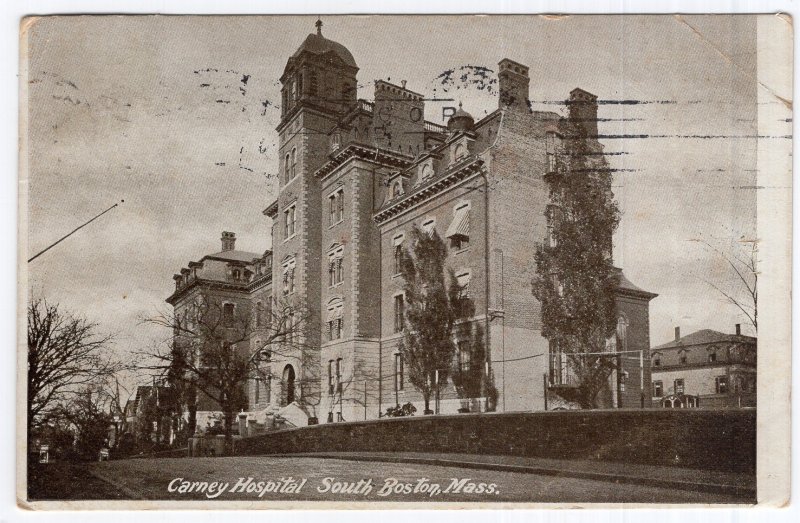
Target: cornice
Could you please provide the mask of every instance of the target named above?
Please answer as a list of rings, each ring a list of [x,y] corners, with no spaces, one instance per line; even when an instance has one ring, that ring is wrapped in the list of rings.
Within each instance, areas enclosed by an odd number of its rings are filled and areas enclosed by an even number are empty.
[[[391,202],[378,211],[373,217],[376,223],[380,224],[405,210],[429,200],[447,188],[481,171],[485,162],[481,158],[472,156],[453,166],[440,176],[435,177],[407,194],[397,201]]]

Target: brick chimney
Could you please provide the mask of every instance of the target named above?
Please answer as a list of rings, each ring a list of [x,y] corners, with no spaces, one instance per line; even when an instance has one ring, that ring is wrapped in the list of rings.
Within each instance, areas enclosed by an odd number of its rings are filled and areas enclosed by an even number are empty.
[[[680,335],[680,328],[681,327],[677,326],[674,328],[675,336],[675,341],[679,341],[681,336]]]
[[[741,324],[737,324],[739,323],[735,324],[735,332],[737,336],[740,336],[741,334]]]
[[[597,121],[597,115],[598,109],[597,100],[597,96],[579,88],[571,90],[568,103],[569,113],[569,118],[583,127],[586,131],[586,133],[590,139],[596,139],[598,134]]]
[[[498,74],[499,82],[499,108],[506,108],[523,112],[529,112],[529,86],[530,80],[528,67],[512,60],[505,58],[498,63],[499,70]]]
[[[235,246],[236,236],[234,232],[223,231],[221,237],[222,247],[222,251],[230,251],[235,250]]]

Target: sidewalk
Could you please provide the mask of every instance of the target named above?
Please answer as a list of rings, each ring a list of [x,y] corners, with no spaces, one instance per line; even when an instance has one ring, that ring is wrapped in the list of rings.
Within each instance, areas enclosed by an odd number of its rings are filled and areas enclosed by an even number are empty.
[[[514,456],[402,452],[321,452],[275,455],[271,456],[325,458],[358,461],[409,463],[525,473],[623,483],[714,493],[756,498],[756,474],[733,473],[672,467],[585,460],[563,460]]]

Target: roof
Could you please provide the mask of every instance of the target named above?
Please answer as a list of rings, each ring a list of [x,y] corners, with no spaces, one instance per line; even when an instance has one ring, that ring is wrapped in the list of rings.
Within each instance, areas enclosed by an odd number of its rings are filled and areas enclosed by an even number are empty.
[[[704,329],[687,335],[672,341],[652,348],[651,350],[668,349],[697,345],[701,345],[730,342],[731,343],[755,343],[757,338],[743,335],[727,334],[709,329]]]
[[[617,268],[618,282],[617,290],[622,292],[622,293],[645,298],[652,299],[658,296],[658,294],[647,291],[633,284],[624,274],[622,270]]]
[[[202,259],[210,258],[214,258],[228,261],[251,262],[255,259],[260,258],[264,255],[247,251],[233,250],[229,250],[227,251],[222,251],[212,254],[205,255]]]
[[[296,59],[302,52],[306,51],[318,55],[322,55],[329,52],[333,52],[346,64],[352,67],[357,67],[354,57],[346,47],[334,41],[325,38],[320,34],[311,33],[306,38],[296,52],[292,55],[292,59]]]

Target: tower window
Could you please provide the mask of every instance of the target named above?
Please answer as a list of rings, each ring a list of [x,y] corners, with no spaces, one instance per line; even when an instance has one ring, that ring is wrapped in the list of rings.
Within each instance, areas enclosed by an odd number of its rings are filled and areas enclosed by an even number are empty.
[[[285,239],[288,239],[294,236],[296,232],[296,206],[292,205],[284,211],[285,225]]]
[[[289,153],[287,153],[285,157],[284,168],[284,183],[288,183],[291,179],[290,173],[291,171],[291,157]]]
[[[343,189],[339,189],[329,196],[329,217],[330,225],[334,225],[342,221],[344,216],[344,204]]]
[[[329,341],[341,339],[343,335],[343,304],[341,300],[337,300],[330,304],[328,308],[327,324]]]
[[[287,295],[291,294],[295,292],[295,268],[296,264],[294,259],[291,259],[283,264],[283,295]]]
[[[329,286],[333,287],[343,282],[343,247],[339,247],[334,251],[329,254]]]
[[[291,152],[291,156],[290,175],[289,180],[294,179],[297,173],[297,149],[293,148]]]

